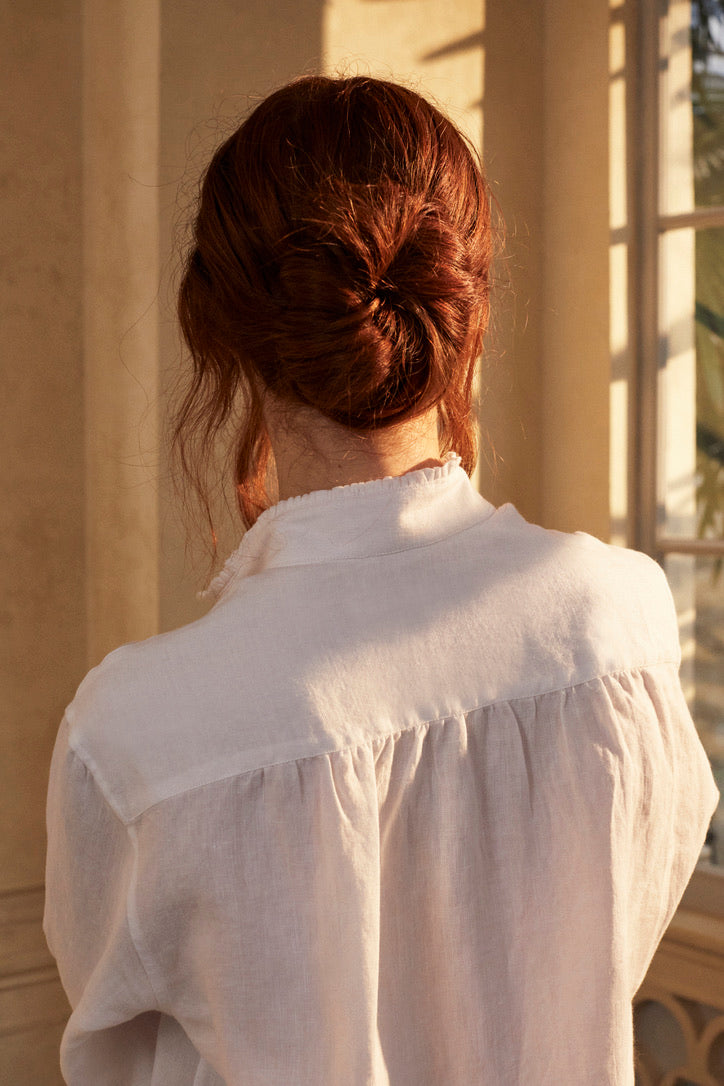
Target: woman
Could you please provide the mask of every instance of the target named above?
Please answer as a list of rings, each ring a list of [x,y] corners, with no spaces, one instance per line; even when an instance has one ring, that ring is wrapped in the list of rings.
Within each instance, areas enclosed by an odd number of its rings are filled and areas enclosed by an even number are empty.
[[[180,320],[195,366],[176,436],[193,477],[219,432],[233,426],[235,481],[247,534],[212,585],[215,607],[191,626],[116,650],[88,675],[67,712],[56,743],[49,793],[46,935],[74,1010],[62,1045],[62,1069],[69,1084],[446,1086],[633,1083],[631,1001],[693,870],[718,794],[679,687],[677,622],[663,573],[644,555],[528,525],[510,505],[495,510],[469,482],[476,456],[470,389],[488,315],[491,227],[487,192],[475,156],[452,123],[412,91],[379,80],[309,77],[273,93],[216,152],[205,176],[180,295]],[[277,501],[266,493],[274,464]]]

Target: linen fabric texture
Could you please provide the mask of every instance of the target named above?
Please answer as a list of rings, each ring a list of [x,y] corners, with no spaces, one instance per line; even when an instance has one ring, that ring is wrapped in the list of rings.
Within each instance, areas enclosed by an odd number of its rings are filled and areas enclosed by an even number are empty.
[[[697,861],[719,795],[680,688],[677,622],[668,586],[658,565],[642,554],[528,524],[510,504],[496,509],[478,494],[454,453],[439,466],[286,499],[262,514],[211,587],[217,601],[205,617],[181,629],[117,649],[86,677],[64,717],[53,756],[48,801],[46,937],[73,1009],[60,1049],[63,1074],[71,1086],[561,1086],[633,1085],[632,1000]]]

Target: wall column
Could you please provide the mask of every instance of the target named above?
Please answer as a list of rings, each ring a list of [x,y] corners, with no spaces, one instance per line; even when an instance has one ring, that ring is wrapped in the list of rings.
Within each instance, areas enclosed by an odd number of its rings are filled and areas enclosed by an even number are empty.
[[[566,531],[583,529],[606,541],[610,533],[609,461],[611,353],[609,318],[609,38],[609,11],[607,5],[580,4],[577,0],[547,2],[545,33],[545,123],[543,269],[542,438],[541,515],[544,525]]]
[[[88,661],[92,665],[118,644],[148,636],[157,631],[159,606],[158,545],[158,337],[157,295],[159,286],[158,165],[160,84],[160,0],[86,0],[84,12],[83,143],[84,262],[83,327],[85,416]]]

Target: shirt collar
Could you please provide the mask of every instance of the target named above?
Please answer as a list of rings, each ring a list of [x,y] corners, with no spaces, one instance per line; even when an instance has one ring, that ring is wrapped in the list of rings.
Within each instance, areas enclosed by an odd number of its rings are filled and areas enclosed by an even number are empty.
[[[448,452],[439,466],[421,468],[405,474],[338,486],[284,499],[262,513],[206,589],[198,596],[218,600],[240,579],[276,567],[285,567],[367,557],[418,547],[456,533],[485,519],[496,510],[477,492],[461,465],[461,459],[455,452]]]

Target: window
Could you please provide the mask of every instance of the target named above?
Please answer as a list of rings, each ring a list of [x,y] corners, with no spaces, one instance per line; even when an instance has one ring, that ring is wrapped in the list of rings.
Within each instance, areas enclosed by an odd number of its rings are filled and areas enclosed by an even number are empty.
[[[724,0],[639,0],[640,93],[636,120],[639,156],[638,199],[639,236],[637,278],[639,387],[635,453],[638,488],[637,545],[662,561],[677,603],[682,646],[682,680],[689,704],[719,785],[724,791]],[[703,859],[724,869],[724,807],[722,803],[712,823]]]

